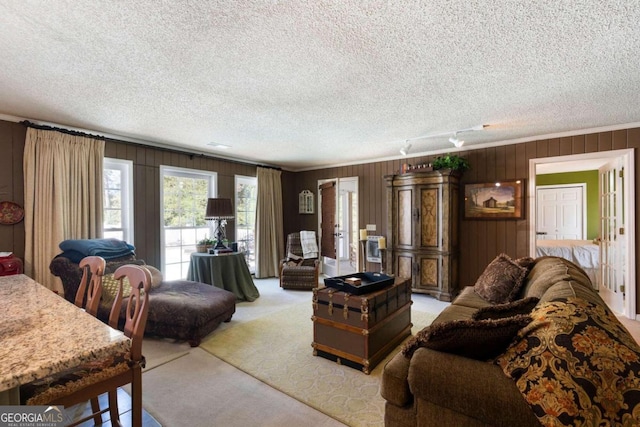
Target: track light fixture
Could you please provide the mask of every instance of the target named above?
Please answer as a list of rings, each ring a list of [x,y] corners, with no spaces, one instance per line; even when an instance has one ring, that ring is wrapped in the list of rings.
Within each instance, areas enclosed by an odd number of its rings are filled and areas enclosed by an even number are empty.
[[[407,156],[411,147],[411,145],[408,141],[408,139],[405,143],[405,145],[400,149],[400,153],[404,156]]]

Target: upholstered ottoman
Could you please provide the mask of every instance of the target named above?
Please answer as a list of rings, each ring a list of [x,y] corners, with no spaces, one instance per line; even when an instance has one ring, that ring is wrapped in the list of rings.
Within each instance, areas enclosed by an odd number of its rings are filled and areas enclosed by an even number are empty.
[[[230,320],[235,311],[236,298],[234,293],[206,284],[192,281],[163,281],[161,273],[156,269],[157,277],[152,271],[152,285],[149,295],[149,309],[145,334],[188,341],[193,346],[198,346],[202,338],[214,330],[221,322]],[[50,271],[62,280],[65,298],[73,304],[83,274],[78,264],[63,256],[58,256],[50,263]],[[152,268],[133,256],[107,261],[103,285],[102,300],[98,310],[98,318],[107,323],[115,290],[108,282],[108,277],[120,266],[126,264],[137,264]],[[120,318],[121,323],[124,324],[126,303],[123,303]],[[106,297],[112,295],[111,301]]]
[[[230,321],[235,311],[236,298],[234,293],[219,288],[198,282],[178,280],[180,281],[162,281],[149,296],[149,308],[147,324],[145,334],[188,341],[192,347],[198,346],[202,338],[218,327],[220,323]]]

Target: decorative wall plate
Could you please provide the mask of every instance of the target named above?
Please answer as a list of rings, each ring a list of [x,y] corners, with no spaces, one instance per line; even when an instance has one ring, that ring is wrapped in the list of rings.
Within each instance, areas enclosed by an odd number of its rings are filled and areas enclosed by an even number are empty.
[[[7,201],[2,201],[0,204],[0,224],[10,225],[18,223],[24,218],[24,212],[23,208],[19,205],[13,202]]]

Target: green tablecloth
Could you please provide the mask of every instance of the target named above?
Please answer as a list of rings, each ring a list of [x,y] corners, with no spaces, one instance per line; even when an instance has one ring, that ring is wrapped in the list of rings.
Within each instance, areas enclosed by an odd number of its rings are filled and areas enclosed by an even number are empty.
[[[209,284],[234,293],[238,301],[253,301],[259,297],[259,292],[254,283],[242,253],[232,253],[216,255],[212,255],[204,253],[192,253],[187,276],[187,280],[196,281]]]

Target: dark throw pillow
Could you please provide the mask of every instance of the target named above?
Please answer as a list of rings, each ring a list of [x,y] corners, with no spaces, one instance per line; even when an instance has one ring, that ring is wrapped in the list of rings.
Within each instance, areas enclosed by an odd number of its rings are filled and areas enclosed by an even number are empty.
[[[531,322],[531,317],[527,315],[519,315],[513,317],[495,320],[458,320],[439,323],[425,328],[413,337],[403,346],[402,354],[409,359],[418,348],[423,347],[435,350],[459,355],[479,360],[493,359],[504,352],[518,332],[521,329]]]
[[[487,301],[494,304],[499,304],[509,302],[515,300],[522,286],[528,270],[515,263],[507,254],[499,254],[486,268],[474,285],[474,289],[477,294]]]
[[[535,263],[535,259],[530,257],[524,257],[513,260],[515,263],[520,266],[527,269],[529,272]]]
[[[511,317],[523,314],[530,314],[531,312],[539,301],[539,298],[535,297],[528,297],[526,298],[502,304],[498,304],[481,308],[476,311],[472,316],[472,320],[500,319],[503,318]]]

